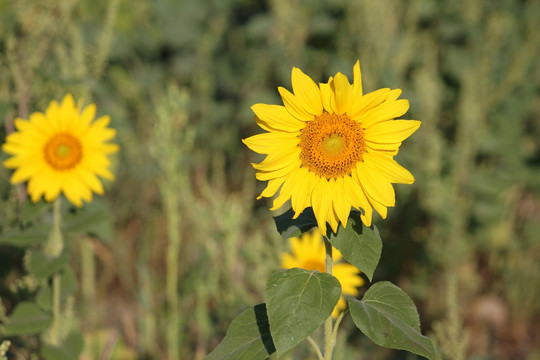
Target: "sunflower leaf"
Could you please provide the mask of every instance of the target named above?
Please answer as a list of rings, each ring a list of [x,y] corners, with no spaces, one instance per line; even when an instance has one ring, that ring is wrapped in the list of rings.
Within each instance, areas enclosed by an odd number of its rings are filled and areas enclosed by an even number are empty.
[[[357,212],[352,212],[348,220],[347,227],[343,228],[340,224],[337,234],[331,232],[328,238],[331,244],[340,251],[345,259],[350,263],[366,274],[371,282],[374,272],[380,259],[382,251],[382,242],[378,230],[374,225],[368,227],[363,224]]]
[[[306,208],[295,220],[293,217],[295,213],[291,208],[286,212],[274,218],[278,232],[279,232],[285,240],[292,237],[298,237],[303,233],[308,231],[314,227],[317,227],[317,222],[314,215],[312,208]]]
[[[275,346],[278,358],[306,338],[330,316],[341,294],[341,286],[338,280],[329,274],[297,268],[276,271],[267,282],[266,291],[266,297],[270,329]]]
[[[349,299],[350,312],[353,320],[357,327],[376,344],[389,348],[405,350],[435,360],[436,355],[430,339],[421,334],[419,317],[416,307],[410,297],[398,287],[389,282],[384,281],[376,283],[368,289],[361,301],[354,299]]]
[[[15,308],[8,318],[4,325],[3,332],[3,336],[10,336],[32,334],[42,332],[50,326],[52,322],[52,315],[48,312],[43,311],[35,304],[31,302],[20,302]]]
[[[275,350],[274,344],[270,333],[266,308],[266,304],[263,303],[250,308],[241,313],[231,324],[224,339],[213,352],[204,358],[206,360],[223,360],[244,359],[263,360],[268,358]]]

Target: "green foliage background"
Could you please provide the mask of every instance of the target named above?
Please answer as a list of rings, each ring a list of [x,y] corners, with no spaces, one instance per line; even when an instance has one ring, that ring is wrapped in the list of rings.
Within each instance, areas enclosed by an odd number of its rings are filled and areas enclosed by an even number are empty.
[[[396,186],[397,204],[385,221],[375,219],[384,242],[383,255],[374,280],[392,280],[410,294],[419,308],[423,331],[436,337],[443,359],[535,359],[539,353],[540,169],[540,34],[536,29],[540,13],[540,1],[480,0],[453,2],[422,0],[396,1],[249,0],[65,1],[0,0],[0,113],[2,137],[11,130],[14,116],[25,117],[68,92],[87,103],[96,102],[99,114],[110,114],[122,150],[113,161],[117,180],[108,186],[106,197],[92,205],[102,219],[86,218],[80,232],[69,238],[70,257],[80,283],[73,321],[85,336],[87,358],[97,357],[107,340],[116,340],[116,359],[166,359],[165,259],[168,237],[167,224],[174,218],[181,242],[178,262],[180,325],[178,341],[182,359],[200,359],[219,344],[231,320],[248,306],[261,302],[269,273],[279,267],[279,255],[287,249],[273,225],[268,202],[254,200],[265,184],[256,183],[250,162],[261,160],[243,146],[240,139],[259,132],[249,107],[256,102],[280,104],[277,86],[290,87],[290,70],[295,65],[319,82],[340,71],[352,78],[352,65],[360,59],[365,92],[384,87],[401,88],[411,107],[405,118],[422,120],[421,129],[405,143],[397,159],[417,177],[413,186]],[[33,296],[24,268],[22,247],[3,243],[0,236],[0,292],[7,315],[17,303]],[[380,349],[353,331],[354,323],[346,321],[335,359],[412,359],[403,352]],[[10,186],[8,170],[0,169],[0,235],[21,225],[20,188]],[[27,358],[36,348],[36,338],[12,339],[10,360]],[[307,346],[289,354],[289,358],[309,358]]]

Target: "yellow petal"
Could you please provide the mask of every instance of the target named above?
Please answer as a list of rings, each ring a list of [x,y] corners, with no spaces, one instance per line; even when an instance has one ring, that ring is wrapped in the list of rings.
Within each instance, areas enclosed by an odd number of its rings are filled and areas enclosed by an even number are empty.
[[[257,200],[259,200],[263,197],[272,197],[277,191],[281,186],[285,180],[285,176],[281,178],[273,179],[269,180],[267,186],[261,193],[257,198]]]
[[[370,197],[369,200],[373,207],[380,215],[383,219],[386,219],[387,215],[387,207],[380,203],[374,199]]]
[[[386,206],[394,206],[395,202],[395,195],[394,190],[389,180],[375,168],[369,166],[369,164],[365,162],[361,162],[356,166],[358,179],[360,182],[367,195]]]
[[[252,150],[258,153],[263,154],[268,154],[274,151],[278,151],[285,146],[296,146],[299,141],[296,135],[297,134],[293,134],[284,132],[271,132],[267,133],[257,134],[241,141]]]
[[[335,96],[335,113],[339,115],[346,113],[349,113],[352,102],[352,89],[350,84],[346,76],[341,73],[337,73],[332,82],[334,92]]]
[[[352,168],[352,176],[348,177],[344,177],[345,184],[345,188],[348,192],[348,196],[351,200],[352,204],[355,208],[363,210],[362,220],[367,219],[363,222],[368,226],[371,226],[371,221],[372,207],[367,198],[358,179],[357,172],[356,168]]]
[[[371,142],[382,144],[389,144],[401,142],[407,138],[418,129],[421,123],[420,121],[412,120],[393,120],[391,121],[386,121],[378,123],[371,127],[365,130],[365,138]]]
[[[353,101],[357,101],[361,98],[363,93],[361,92],[363,91],[362,86],[361,72],[359,60],[358,60],[354,66],[353,69],[353,82],[352,91]]]
[[[389,102],[383,102],[382,104],[375,107],[366,113],[358,119],[361,123],[364,128],[368,128],[375,125],[380,122],[393,119],[399,117],[404,114],[408,110],[409,106],[408,100],[402,99]]]
[[[387,100],[386,98],[385,102],[392,102],[398,99],[399,96],[401,95],[402,91],[401,89],[392,89],[389,94]]]
[[[401,142],[384,144],[380,143],[372,142],[367,139],[366,140],[366,144],[368,147],[368,153],[370,149],[375,151],[376,152],[382,152],[380,151],[386,152],[390,155],[396,155],[401,144]]]
[[[353,119],[357,119],[361,116],[366,112],[383,102],[387,99],[390,92],[390,88],[382,88],[364,95],[359,99],[355,98],[350,110],[349,114]]]
[[[271,129],[288,132],[295,132],[300,130],[305,126],[305,122],[298,120],[289,113],[284,106],[278,105],[269,105],[260,103],[252,106],[251,109],[256,115],[257,123],[264,129],[270,131]],[[265,126],[269,127],[270,129],[263,127]]]
[[[321,114],[323,110],[323,105],[321,95],[319,88],[311,78],[302,72],[299,68],[293,67],[292,74],[292,83],[293,91],[297,99],[302,103],[304,110],[313,115],[317,116]]]
[[[265,159],[263,162],[256,164],[251,164],[255,169],[263,171],[276,171],[280,169],[288,166],[292,163],[299,163],[299,156],[301,149],[297,148],[292,151],[280,153],[280,156],[272,157],[270,161]]]
[[[333,203],[333,208],[337,216],[344,227],[346,227],[349,214],[350,214],[351,204],[349,199],[346,195],[345,182],[344,177],[340,177],[336,179]]]
[[[280,208],[283,204],[291,198],[294,187],[299,179],[299,171],[294,169],[287,177],[281,188],[278,198],[274,199],[273,206],[270,210],[276,210]]]
[[[323,104],[324,110],[329,113],[335,113],[335,99],[334,94],[330,85],[334,77],[330,77],[328,83],[319,83],[319,86],[321,93]]]
[[[329,193],[329,181],[321,177],[316,184],[314,189],[312,193],[312,198],[311,200],[314,213],[320,230],[323,235],[326,235],[326,218],[330,204],[330,197],[326,195]]]
[[[256,176],[256,178],[260,181],[264,181],[277,178],[283,177],[288,175],[294,170],[298,168],[299,166],[300,165],[295,162],[291,162],[291,163],[284,167],[278,170],[274,171],[257,171]]]
[[[309,121],[314,119],[314,115],[307,112],[303,107],[301,103],[297,98],[297,97],[284,88],[282,87],[278,87],[278,90],[282,98],[285,107],[288,112],[294,117],[300,120],[305,121]]]
[[[303,211],[307,207],[311,206],[311,194],[315,185],[317,177],[308,171],[306,168],[303,167],[298,170],[298,179],[296,184],[292,191],[291,203],[292,207],[295,212],[294,219],[298,217]]]
[[[406,169],[400,165],[390,156],[377,152],[369,152],[363,155],[364,161],[369,163],[371,167],[376,167],[380,171],[384,173],[392,183],[412,184],[415,180],[412,174]]]

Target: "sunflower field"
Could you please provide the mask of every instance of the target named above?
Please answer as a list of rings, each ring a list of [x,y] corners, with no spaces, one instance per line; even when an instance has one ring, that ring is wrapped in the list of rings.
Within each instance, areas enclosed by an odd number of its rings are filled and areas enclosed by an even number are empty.
[[[336,0],[107,0],[0,0],[0,287],[0,360],[265,360],[413,360],[532,360],[540,358],[540,61],[539,0],[404,1]]]

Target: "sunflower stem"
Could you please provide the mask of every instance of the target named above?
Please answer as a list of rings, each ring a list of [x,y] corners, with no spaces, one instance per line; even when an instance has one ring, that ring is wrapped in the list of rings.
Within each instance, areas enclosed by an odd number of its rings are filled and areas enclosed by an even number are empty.
[[[307,340],[313,348],[316,353],[318,360],[324,360],[323,356],[318,346],[314,340],[311,336],[309,336],[306,338]]]
[[[44,249],[46,254],[53,257],[58,257],[62,253],[63,247],[63,236],[61,230],[61,200],[59,196],[55,201],[53,207],[53,228]],[[52,288],[53,322],[51,328],[51,341],[52,345],[59,345],[60,341],[60,334],[61,300],[61,283],[60,274],[58,273],[53,275]]]
[[[331,314],[325,322],[325,345],[324,360],[331,360],[332,356],[333,349],[335,344],[335,339],[333,336],[333,322]],[[332,246],[328,240],[327,236],[323,236],[326,251],[325,266],[325,272],[331,275],[333,266],[332,251]]]

